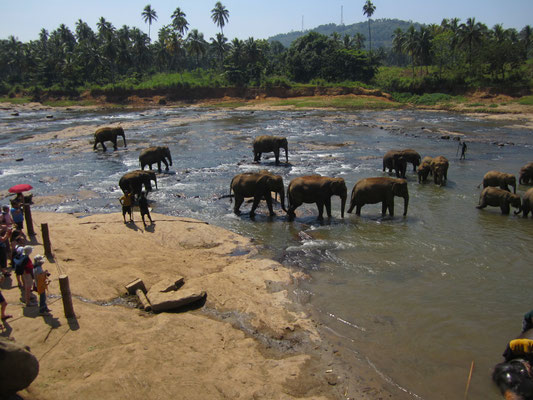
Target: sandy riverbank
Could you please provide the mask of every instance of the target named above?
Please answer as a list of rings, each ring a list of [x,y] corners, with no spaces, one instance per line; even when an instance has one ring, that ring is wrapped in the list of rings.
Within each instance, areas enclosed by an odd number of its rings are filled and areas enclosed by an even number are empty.
[[[214,398],[378,398],[390,395],[364,366],[358,371],[343,369],[337,353],[320,339],[319,328],[300,306],[290,301],[290,291],[300,277],[276,262],[258,257],[257,250],[250,240],[223,229],[191,219],[154,215],[155,224],[145,230],[141,222],[125,225],[120,213],[82,217],[56,213],[34,213],[35,229],[48,222],[55,259],[45,264],[52,274],[49,303],[52,317],[38,316],[38,307],[24,308],[19,300],[20,293],[15,280],[3,283],[3,293],[9,303],[7,311],[14,317],[6,321],[2,335],[30,346],[40,363],[40,374],[28,389],[18,393],[25,399],[144,399],[167,398],[199,399]],[[136,278],[142,278],[148,287],[161,280],[183,275],[186,287],[207,291],[206,303],[185,312],[153,314],[142,311],[115,299],[125,296],[124,285]],[[77,318],[69,320],[64,318],[57,278],[60,273],[68,274]],[[44,253],[39,231],[33,239],[34,255]]]

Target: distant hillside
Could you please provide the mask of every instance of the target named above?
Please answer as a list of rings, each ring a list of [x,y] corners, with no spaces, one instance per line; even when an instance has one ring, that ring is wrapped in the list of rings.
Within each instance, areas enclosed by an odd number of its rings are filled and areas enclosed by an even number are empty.
[[[346,34],[352,36],[357,33],[363,34],[367,40],[368,47],[368,21],[347,25],[338,25],[333,23],[319,26],[313,29],[302,31],[295,31],[284,34],[279,34],[269,38],[268,41],[278,41],[288,48],[293,41],[311,31],[317,32],[329,36],[335,31],[343,37]],[[417,30],[422,24],[395,19],[371,19],[372,47],[375,48],[383,47],[388,48],[392,47],[392,34],[398,27],[405,31],[410,25],[414,25]]]

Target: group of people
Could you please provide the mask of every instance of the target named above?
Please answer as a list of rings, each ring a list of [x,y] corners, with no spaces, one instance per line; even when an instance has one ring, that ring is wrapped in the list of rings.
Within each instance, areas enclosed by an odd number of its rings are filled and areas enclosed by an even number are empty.
[[[46,259],[41,255],[36,255],[32,261],[30,257],[33,248],[26,244],[26,238],[23,232],[23,227],[24,215],[22,209],[24,198],[18,195],[11,203],[11,208],[6,205],[2,206],[2,212],[0,216],[0,284],[3,284],[5,280],[11,277],[11,272],[14,271],[19,289],[21,290],[21,299],[27,308],[37,306],[36,297],[32,292],[36,291],[39,296],[39,314],[48,316],[50,311],[46,304],[46,290],[49,283],[49,273],[42,267]],[[0,289],[0,317],[3,322],[13,316],[6,313],[7,302]]]
[[[124,222],[126,224],[126,214],[129,214],[130,219],[129,222],[134,222],[133,219],[132,209],[133,203],[133,195],[130,191],[125,191],[123,196],[119,200],[122,206],[122,211]],[[143,190],[139,197],[138,202],[140,213],[142,218],[143,224],[146,229],[147,226],[145,220],[146,215],[152,225],[153,223],[149,210],[147,196],[146,198],[146,194]]]

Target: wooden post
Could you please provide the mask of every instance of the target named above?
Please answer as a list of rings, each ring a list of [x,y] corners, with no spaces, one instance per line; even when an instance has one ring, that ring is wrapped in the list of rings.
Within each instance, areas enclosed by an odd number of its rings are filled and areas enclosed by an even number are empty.
[[[24,216],[26,221],[27,231],[28,235],[33,236],[35,236],[35,232],[33,228],[33,223],[32,219],[30,206],[28,203],[24,202],[23,208],[24,212]]]
[[[50,242],[48,224],[46,223],[42,223],[41,226],[42,235],[43,243],[45,254],[47,257],[51,257],[52,255],[51,243]]]
[[[59,282],[60,290],[62,297],[63,304],[65,316],[66,318],[70,318],[75,317],[75,313],[74,313],[71,293],[70,291],[68,275],[59,275]]]

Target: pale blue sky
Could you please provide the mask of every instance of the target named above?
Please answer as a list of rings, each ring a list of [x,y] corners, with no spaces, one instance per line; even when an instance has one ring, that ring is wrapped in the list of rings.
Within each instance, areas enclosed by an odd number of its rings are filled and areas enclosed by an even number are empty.
[[[153,0],[86,0],[82,1],[70,0],[0,0],[0,39],[5,39],[12,35],[24,42],[38,38],[39,31],[44,28],[51,32],[62,23],[74,30],[76,21],[80,18],[96,30],[96,22],[102,16],[118,28],[125,24],[131,27],[136,26],[148,34],[148,25],[141,19],[141,13],[145,5],[150,4],[157,13],[158,20],[151,25],[151,37],[156,39],[158,30],[164,25],[170,23],[171,15],[178,6],[186,13],[190,29],[196,28],[203,33],[207,41],[219,31],[210,18],[216,0]],[[236,37],[243,39],[250,37],[257,39],[267,38],[279,33],[285,33],[302,28],[302,16],[304,29],[310,29],[323,24],[341,22],[341,5],[343,9],[343,18],[345,25],[366,20],[362,13],[365,0],[221,0],[231,15],[229,21],[223,32],[230,40]],[[490,27],[501,22],[504,27],[521,29],[526,25],[533,25],[533,0],[372,0],[377,9],[373,18],[395,18],[423,23],[440,23],[443,18],[459,17],[463,23],[470,16]]]

